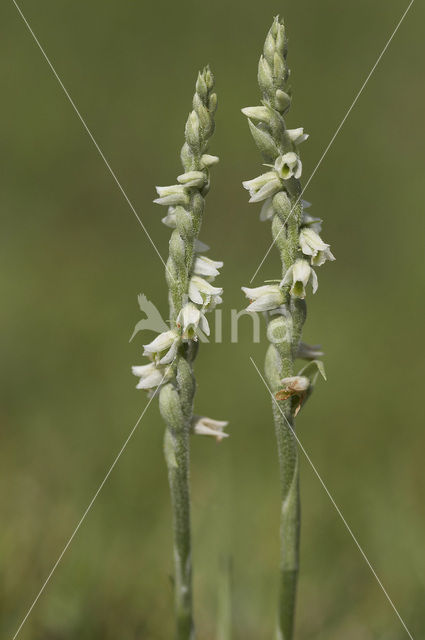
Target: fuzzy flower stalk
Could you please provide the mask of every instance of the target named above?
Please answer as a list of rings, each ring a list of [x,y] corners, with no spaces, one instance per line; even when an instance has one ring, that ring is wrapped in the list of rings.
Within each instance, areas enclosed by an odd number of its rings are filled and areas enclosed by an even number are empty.
[[[185,142],[181,151],[183,171],[174,185],[156,188],[158,197],[154,202],[166,208],[166,214],[161,221],[172,230],[166,267],[166,276],[170,309],[169,328],[144,347],[144,354],[148,359],[148,363],[133,367],[133,373],[140,378],[137,387],[159,395],[159,408],[166,425],[164,448],[168,472],[173,515],[174,560],[175,566],[174,586],[175,592],[176,640],[191,640],[195,637],[192,608],[192,580],[189,473],[190,451],[189,441],[191,434],[214,436],[218,442],[227,436],[223,430],[227,423],[192,414],[196,386],[193,368],[200,337],[209,335],[210,331],[206,314],[221,302],[222,288],[212,285],[223,263],[201,255],[209,248],[200,242],[199,236],[204,210],[204,202],[210,186],[210,167],[218,162],[218,158],[207,153],[208,142],[214,131],[214,116],[217,105],[217,97],[214,91],[214,78],[208,67],[198,75],[192,109],[185,126]]]
[[[318,359],[322,354],[318,346],[312,347],[301,342],[302,329],[306,318],[306,297],[309,290],[315,293],[319,285],[315,268],[334,258],[329,247],[320,236],[320,220],[308,214],[308,203],[301,200],[301,186],[302,164],[298,148],[308,137],[303,128],[287,129],[284,118],[291,107],[290,74],[287,64],[287,38],[284,24],[276,17],[266,38],[258,70],[258,80],[262,96],[261,105],[242,109],[255,142],[262,155],[267,170],[257,177],[242,184],[250,193],[250,203],[261,203],[260,220],[271,222],[273,239],[281,258],[282,274],[274,283],[252,288],[242,288],[250,302],[248,312],[264,312],[267,322],[267,334],[270,344],[266,354],[265,371],[269,386],[274,395],[273,410],[279,461],[282,500],[280,534],[280,588],[277,633],[277,640],[292,640],[293,636],[299,556],[300,512],[298,451],[294,434],[296,416],[310,395],[319,372],[324,376],[323,363]],[[294,361],[298,358],[305,358],[309,363],[296,374]]]

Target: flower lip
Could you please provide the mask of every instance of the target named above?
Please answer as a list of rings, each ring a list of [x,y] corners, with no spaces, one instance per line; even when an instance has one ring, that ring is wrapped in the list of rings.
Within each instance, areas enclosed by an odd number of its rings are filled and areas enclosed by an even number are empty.
[[[313,295],[317,291],[318,285],[317,275],[308,262],[304,259],[297,259],[294,264],[289,267],[281,283],[281,286],[286,286],[291,284],[290,294],[294,297],[304,299],[306,295],[306,286],[311,281],[313,291]]]
[[[299,157],[296,153],[292,151],[278,157],[275,162],[274,167],[277,174],[281,179],[286,180],[290,179],[292,177],[299,179],[302,173],[302,165],[301,161]]]
[[[202,311],[191,302],[188,302],[180,311],[176,320],[177,327],[182,330],[182,338],[186,340],[192,340],[196,341],[198,337],[197,333],[198,329],[207,335],[210,335],[210,331],[207,319],[205,317]]]

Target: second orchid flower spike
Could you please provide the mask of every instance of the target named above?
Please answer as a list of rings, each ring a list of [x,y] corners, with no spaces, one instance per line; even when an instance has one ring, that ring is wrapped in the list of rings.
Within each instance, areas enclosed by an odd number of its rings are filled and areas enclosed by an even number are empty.
[[[282,500],[281,515],[280,589],[277,635],[278,640],[292,640],[293,636],[299,552],[300,509],[297,442],[294,434],[295,417],[311,393],[315,379],[295,370],[295,358],[300,357],[311,358],[322,352],[301,342],[302,331],[306,315],[305,299],[311,289],[314,294],[319,286],[315,268],[334,258],[329,245],[320,238],[320,219],[312,217],[307,211],[309,204],[301,200],[302,189],[301,185],[302,167],[299,146],[309,138],[303,128],[287,129],[285,119],[292,102],[287,61],[287,40],[286,29],[282,21],[276,16],[267,35],[258,68],[258,81],[261,92],[261,104],[241,110],[247,118],[250,131],[267,168],[257,177],[242,183],[249,193],[249,203],[261,203],[260,220],[271,221],[273,239],[281,257],[282,272],[274,284],[266,284],[254,288],[241,287],[250,302],[248,312],[264,312],[268,324],[267,335],[270,342],[266,355],[265,370],[269,386],[274,396],[273,411],[279,459]],[[322,367],[316,361],[314,377]]]

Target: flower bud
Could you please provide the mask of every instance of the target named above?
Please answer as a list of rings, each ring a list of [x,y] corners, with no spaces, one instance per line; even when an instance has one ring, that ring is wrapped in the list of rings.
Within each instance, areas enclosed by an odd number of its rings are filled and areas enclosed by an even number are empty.
[[[251,120],[248,120],[249,127],[255,143],[257,147],[260,151],[267,159],[274,160],[278,156],[280,152],[271,134],[255,125]]]
[[[216,93],[212,93],[209,99],[208,103],[208,107],[211,114],[214,115],[217,109],[218,101],[217,95]]]
[[[267,107],[263,106],[257,106],[253,107],[247,107],[242,109],[241,112],[251,120],[254,120],[268,123],[270,120],[270,111]]]
[[[189,116],[186,125],[185,133],[187,142],[191,147],[195,148],[199,148],[200,138],[200,124],[198,116],[196,112],[192,111]]]
[[[276,107],[281,113],[285,113],[289,108],[291,104],[291,97],[285,92],[280,89],[279,88],[276,92],[275,97],[275,101]]]
[[[258,71],[258,82],[261,90],[264,94],[272,95],[274,90],[273,79],[271,68],[269,64],[265,58],[262,55],[259,62]]]
[[[196,92],[200,97],[201,99],[206,100],[208,92],[207,85],[204,78],[203,74],[199,73],[198,72],[198,77],[196,83]]]
[[[287,191],[281,191],[275,195],[273,199],[273,207],[277,214],[284,218],[285,218],[290,214],[291,210],[291,202],[286,192]]]

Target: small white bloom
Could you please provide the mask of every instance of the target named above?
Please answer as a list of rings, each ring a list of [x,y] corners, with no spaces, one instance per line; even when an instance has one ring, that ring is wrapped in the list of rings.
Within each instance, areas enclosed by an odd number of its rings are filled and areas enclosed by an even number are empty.
[[[260,220],[263,221],[269,220],[273,218],[274,213],[273,202],[273,198],[268,198],[264,203],[261,210],[260,215]]]
[[[317,292],[318,284],[317,275],[306,260],[302,259],[298,259],[294,264],[289,267],[281,283],[281,286],[292,284],[290,291],[292,296],[303,299],[306,295],[305,288],[310,280],[312,284],[313,293]]]
[[[177,331],[173,330],[169,330],[160,334],[150,343],[144,346],[144,351],[143,355],[151,357],[160,364],[168,364],[172,362],[176,356],[180,337]]]
[[[216,438],[217,442],[219,442],[223,439],[230,436],[222,430],[228,425],[228,421],[220,421],[214,420],[210,418],[204,417],[195,418],[193,429],[195,434],[211,436]]]
[[[242,287],[242,290],[251,302],[247,309],[248,312],[266,311],[275,309],[281,306],[284,302],[284,295],[279,285],[265,285],[254,288]]]
[[[178,182],[186,187],[202,187],[206,184],[207,179],[205,175],[202,171],[190,171],[185,173],[178,176],[177,178]]]
[[[200,330],[208,336],[210,333],[208,322],[202,312],[192,303],[187,303],[180,311],[176,320],[177,327],[182,329],[182,338],[188,340],[197,340],[197,331]]]
[[[168,373],[167,368],[162,367],[157,367],[155,363],[152,362],[146,365],[136,366],[132,366],[132,374],[140,378],[136,388],[141,389],[149,390],[157,387],[165,381]]]
[[[169,227],[173,229],[175,229],[177,225],[176,216],[176,207],[171,206],[168,208],[167,215],[163,218],[162,219],[162,223]]]
[[[256,178],[242,183],[244,188],[248,190],[251,196],[249,202],[252,203],[259,202],[271,197],[281,189],[282,185],[275,171],[271,171],[261,175]]]
[[[219,162],[219,157],[213,155],[205,154],[201,156],[201,166],[205,167],[207,168],[216,164]]]
[[[199,276],[195,275],[191,277],[189,284],[189,297],[194,303],[203,305],[207,305],[211,301],[211,297],[216,296],[220,296],[223,292],[222,288],[212,286],[209,282]]]
[[[302,252],[306,255],[311,256],[311,263],[315,266],[320,266],[327,260],[336,260],[330,250],[330,245],[326,244],[314,230],[310,228],[303,228],[300,233],[300,244]]]
[[[152,202],[161,205],[169,206],[178,205],[184,205],[188,203],[188,195],[186,191],[184,186],[179,184],[180,185],[174,185],[162,187],[156,187],[157,194],[160,196]]]
[[[199,256],[195,258],[194,267],[194,274],[202,276],[214,277],[219,275],[219,269],[223,266],[223,262],[219,261],[215,261],[208,258],[204,256]]]
[[[275,162],[275,170],[278,176],[284,180],[288,180],[293,176],[297,179],[301,178],[302,170],[302,164],[300,159],[298,155],[294,152],[290,152],[278,157]]]
[[[301,126],[301,128],[292,129],[288,129],[286,132],[288,135],[291,141],[296,145],[298,145],[305,141],[309,138],[309,134],[304,134],[304,130]]]

